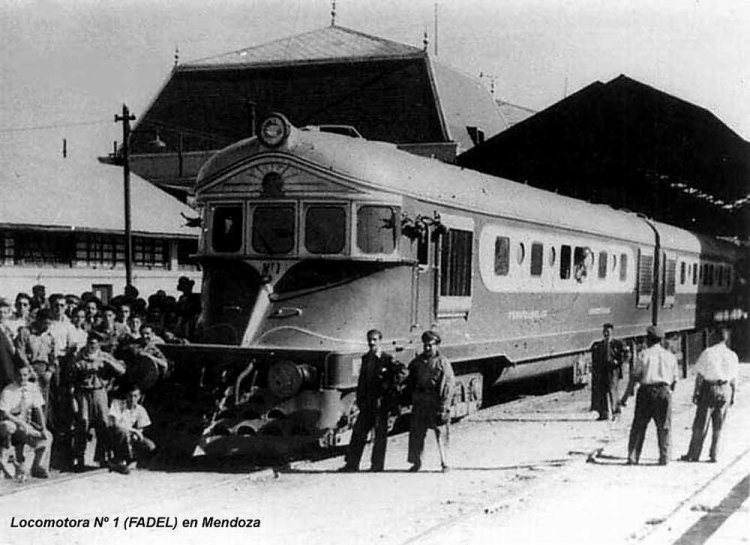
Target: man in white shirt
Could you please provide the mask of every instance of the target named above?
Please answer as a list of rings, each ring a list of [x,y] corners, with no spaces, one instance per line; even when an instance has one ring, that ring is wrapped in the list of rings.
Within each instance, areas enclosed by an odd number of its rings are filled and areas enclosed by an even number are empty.
[[[22,463],[24,458],[23,452],[25,444],[31,446],[35,452],[31,473],[33,477],[46,479],[49,475],[49,464],[52,441],[52,435],[46,428],[44,414],[44,399],[37,385],[29,381],[32,372],[30,367],[25,366],[18,369],[16,382],[8,385],[0,393],[0,456],[5,470],[5,451],[11,447],[11,441],[15,443],[17,468],[16,477],[20,479],[25,478],[25,469]]]
[[[693,402],[697,406],[693,424],[691,441],[687,454],[680,458],[684,461],[694,462],[699,460],[710,422],[712,426],[712,440],[709,454],[711,462],[716,462],[720,437],[729,406],[734,404],[739,365],[738,355],[727,346],[731,334],[728,326],[722,324],[714,333],[714,338],[717,342],[702,352],[695,366],[696,377]]]
[[[125,390],[125,399],[114,399],[111,404],[109,412],[110,418],[110,431],[114,453],[114,459],[109,467],[113,470],[125,474],[129,473],[128,464],[135,462],[140,455],[149,454],[155,450],[156,446],[153,441],[143,434],[143,430],[152,424],[146,409],[140,404],[141,392],[139,386],[131,386]]]
[[[677,384],[678,368],[676,357],[660,345],[665,333],[658,326],[648,326],[646,334],[647,348],[640,353],[634,366],[631,387],[623,400],[623,404],[635,384],[639,384],[636,400],[633,422],[631,428],[628,449],[628,465],[634,465],[639,463],[646,432],[649,423],[652,418],[656,424],[659,452],[659,465],[667,465],[669,458],[672,403],[671,394]]]

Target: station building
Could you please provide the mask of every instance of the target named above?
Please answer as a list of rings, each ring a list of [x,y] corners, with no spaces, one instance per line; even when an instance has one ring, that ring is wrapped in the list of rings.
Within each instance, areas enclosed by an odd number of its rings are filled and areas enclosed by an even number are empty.
[[[461,154],[456,162],[462,166],[581,199],[639,212],[661,221],[691,230],[746,240],[750,238],[750,144],[708,110],[622,75],[608,82],[595,82]]]
[[[450,162],[458,155],[533,113],[509,103],[498,104],[479,80],[438,62],[426,49],[396,42],[335,25],[228,53],[176,65],[162,89],[134,126],[131,149],[131,164],[134,172],[172,192],[190,193],[197,170],[215,151],[253,134],[257,121],[272,111],[283,113],[296,127],[321,126],[326,130],[360,135],[367,139],[394,143],[404,150]]]
[[[6,154],[2,160],[6,163],[0,172],[0,296],[12,300],[18,292],[30,293],[33,285],[44,284],[48,295],[55,292],[79,294],[91,290],[105,302],[124,290],[125,279],[124,192],[122,169],[91,161]],[[178,277],[184,275],[196,280],[196,287],[200,287],[200,272],[191,257],[197,249],[198,229],[186,226],[185,216],[194,218],[195,212],[178,200],[136,175],[131,175],[132,244],[133,252],[133,284],[144,298],[160,289],[175,296]]]

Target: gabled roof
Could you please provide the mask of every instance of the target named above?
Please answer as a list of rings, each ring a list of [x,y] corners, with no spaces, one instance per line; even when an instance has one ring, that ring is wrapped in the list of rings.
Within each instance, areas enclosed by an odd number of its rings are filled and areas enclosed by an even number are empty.
[[[466,126],[477,126],[488,137],[507,127],[490,94],[477,80],[435,61],[422,49],[337,26],[330,26],[268,43],[179,65],[144,114],[139,117],[133,132],[131,151],[135,155],[153,153],[150,143],[157,133],[170,152],[206,151],[219,149],[249,135],[250,104],[254,104],[256,120],[271,111],[282,111],[295,126],[337,124],[354,126],[366,139],[406,144],[458,142],[460,150],[470,149],[474,144],[466,131]],[[151,179],[146,171],[138,171]]]
[[[79,160],[3,154],[0,175],[0,227],[27,227],[123,233],[124,229],[124,202],[123,173],[121,168],[101,164],[94,160]],[[134,234],[176,237],[196,237],[199,229],[186,227],[182,213],[190,217],[196,216],[195,211],[168,194],[138,176],[130,173],[132,230]]]
[[[303,62],[326,61],[330,62],[343,60],[424,55],[423,51],[419,48],[369,35],[339,26],[333,25],[297,35],[283,38],[267,43],[193,61],[178,66],[177,70],[224,66],[241,66],[265,64],[286,64]]]
[[[606,83],[595,82],[506,130],[458,157],[457,164],[487,173],[522,181],[568,195],[640,211],[668,223],[678,224],[691,229],[731,234],[742,227],[744,212],[734,205],[750,194],[750,145],[708,110],[622,75]]]

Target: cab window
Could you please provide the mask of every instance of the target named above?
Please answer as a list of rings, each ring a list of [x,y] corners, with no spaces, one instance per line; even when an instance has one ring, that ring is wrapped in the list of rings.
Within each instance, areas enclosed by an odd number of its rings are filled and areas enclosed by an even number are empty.
[[[278,205],[274,206],[258,206],[253,213],[252,247],[255,252],[263,254],[287,254],[293,250],[295,237],[295,211],[293,205]]]
[[[242,206],[238,205],[230,206],[218,206],[213,210],[212,231],[212,236],[211,238],[213,250],[217,252],[236,252],[240,250],[242,245],[243,221],[243,213]]]
[[[362,253],[373,254],[392,254],[395,248],[396,236],[396,215],[393,208],[385,206],[361,206],[357,213],[357,246]]]
[[[344,207],[325,205],[327,206],[310,206],[307,210],[305,217],[305,247],[310,253],[319,254],[337,254],[344,250],[346,238],[346,213]]]

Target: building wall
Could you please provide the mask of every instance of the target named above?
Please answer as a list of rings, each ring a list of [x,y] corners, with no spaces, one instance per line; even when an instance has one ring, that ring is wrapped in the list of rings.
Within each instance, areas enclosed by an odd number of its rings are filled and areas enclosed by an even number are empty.
[[[124,239],[123,235],[73,232],[59,232],[36,229],[7,229],[0,232],[0,296],[13,300],[18,292],[31,293],[32,286],[39,284],[45,285],[47,294],[59,293],[80,295],[84,291],[93,291],[104,300],[123,292],[125,284]],[[176,287],[179,276],[186,276],[196,281],[195,291],[200,290],[201,274],[197,267],[187,256],[187,250],[197,243],[195,239],[169,239],[157,237],[137,236],[133,244],[134,264],[132,271],[133,284],[144,298],[162,289],[169,295],[179,296]]]

